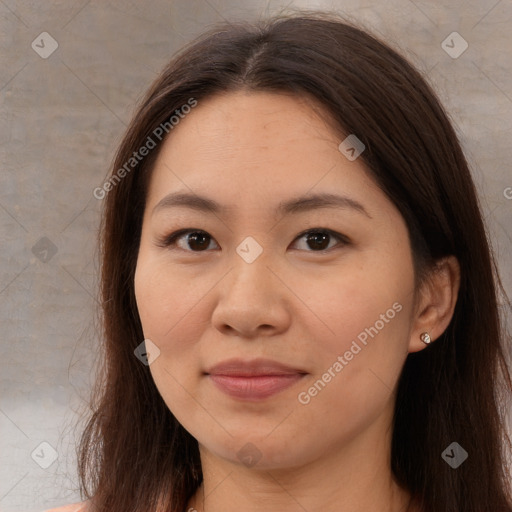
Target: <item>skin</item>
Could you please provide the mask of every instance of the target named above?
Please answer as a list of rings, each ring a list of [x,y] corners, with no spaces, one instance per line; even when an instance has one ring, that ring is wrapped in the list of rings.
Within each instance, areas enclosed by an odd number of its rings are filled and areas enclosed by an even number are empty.
[[[397,382],[407,354],[426,348],[419,335],[428,330],[433,341],[447,328],[453,312],[459,284],[459,269],[454,257],[440,261],[439,270],[415,293],[413,262],[407,228],[402,216],[369,175],[361,158],[350,162],[337,148],[342,140],[325,121],[327,114],[310,100],[289,95],[245,91],[220,95],[204,100],[174,128],[162,147],[150,180],[135,279],[136,299],[145,337],[157,345],[161,353],[149,367],[162,398],[178,420],[199,442],[204,481],[186,508],[210,512],[258,511],[278,512],[321,512],[405,511],[411,495],[395,483],[390,469],[391,428]],[[306,371],[307,375],[291,387],[261,402],[246,402],[229,397],[216,388],[203,371],[212,365],[231,357],[266,357]],[[307,390],[348,350],[361,332],[373,325],[396,303],[403,307],[367,343],[307,404],[299,403],[298,394]],[[315,192],[339,193],[361,203],[368,215],[352,208],[324,208],[282,216],[275,212],[278,202]],[[179,191],[207,196],[227,207],[222,213],[212,214],[181,207],[153,209],[167,194]],[[348,237],[349,243],[328,237],[323,252],[301,235],[306,229],[325,228]],[[182,235],[173,247],[163,247],[158,242],[177,230],[190,228],[208,233],[203,245]],[[264,250],[254,262],[248,264],[235,250],[250,235]],[[249,442],[261,459],[250,468],[241,461],[236,453]]]

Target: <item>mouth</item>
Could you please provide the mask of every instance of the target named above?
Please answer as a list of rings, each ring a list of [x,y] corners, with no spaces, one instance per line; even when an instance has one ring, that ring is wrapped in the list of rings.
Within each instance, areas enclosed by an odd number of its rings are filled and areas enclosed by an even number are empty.
[[[240,359],[232,359],[223,362],[209,369],[205,374],[219,390],[231,397],[247,401],[259,401],[270,397],[292,386],[299,381],[303,379],[307,372],[301,369],[292,367],[267,359],[257,359],[249,361],[244,361]]]

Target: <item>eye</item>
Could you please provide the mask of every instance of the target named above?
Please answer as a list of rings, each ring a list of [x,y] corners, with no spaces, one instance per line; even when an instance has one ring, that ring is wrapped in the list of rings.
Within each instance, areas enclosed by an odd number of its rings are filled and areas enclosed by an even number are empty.
[[[178,245],[179,248],[189,252],[201,252],[208,248],[208,240],[212,240],[211,236],[207,233],[201,230],[189,229],[184,229],[173,233],[163,239],[159,244],[161,247],[172,247]],[[185,235],[187,235],[186,239],[182,245],[176,243]],[[191,251],[185,247],[188,243],[188,248],[192,248],[192,251]]]
[[[180,249],[190,252],[202,252],[209,248],[209,242],[214,239],[205,231],[194,229],[184,229],[172,233],[159,242],[158,246],[170,248],[177,246]],[[314,249],[308,252],[321,252],[332,248],[329,242],[335,239],[341,242],[337,245],[347,245],[351,242],[346,236],[328,229],[322,228],[315,228],[302,233],[294,240],[300,240],[304,238],[309,247]],[[178,243],[187,235],[182,244]]]
[[[316,250],[306,252],[321,252],[332,248],[334,246],[329,246],[329,241],[336,239],[342,243],[337,245],[346,245],[349,243],[349,239],[345,236],[328,229],[320,228],[315,228],[315,229],[306,231],[297,237],[296,240],[306,239],[306,244]]]

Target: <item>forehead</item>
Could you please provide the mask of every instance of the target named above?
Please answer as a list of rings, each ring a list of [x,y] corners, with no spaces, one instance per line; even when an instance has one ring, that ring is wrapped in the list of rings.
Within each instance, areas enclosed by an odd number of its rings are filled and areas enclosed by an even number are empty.
[[[220,202],[230,205],[273,204],[285,197],[295,197],[310,192],[338,192],[360,196],[371,193],[383,195],[370,176],[361,158],[351,162],[337,149],[343,137],[335,131],[327,119],[328,115],[323,108],[308,98],[272,93],[242,91],[219,95],[199,101],[197,106],[179,122],[164,142],[152,173],[147,204],[154,206],[169,191],[184,191],[225,199]]]

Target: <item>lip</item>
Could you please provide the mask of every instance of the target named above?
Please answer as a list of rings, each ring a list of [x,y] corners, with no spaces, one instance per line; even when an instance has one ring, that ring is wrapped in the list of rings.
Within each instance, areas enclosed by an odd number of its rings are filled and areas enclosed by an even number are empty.
[[[217,364],[205,372],[209,379],[223,392],[231,397],[249,401],[259,401],[270,397],[288,388],[300,380],[308,373],[303,370],[296,368],[268,359],[257,359],[246,361],[239,359],[231,359]]]

